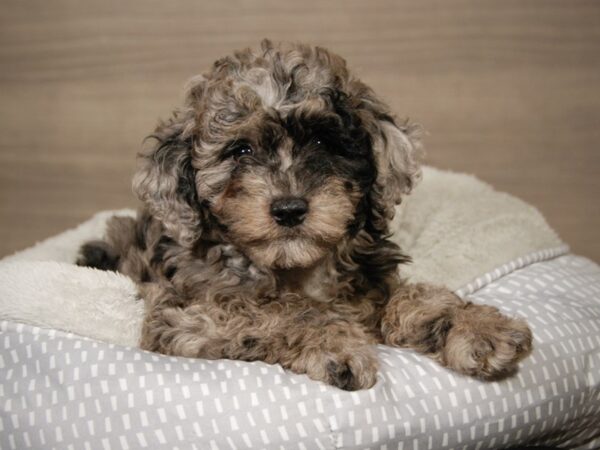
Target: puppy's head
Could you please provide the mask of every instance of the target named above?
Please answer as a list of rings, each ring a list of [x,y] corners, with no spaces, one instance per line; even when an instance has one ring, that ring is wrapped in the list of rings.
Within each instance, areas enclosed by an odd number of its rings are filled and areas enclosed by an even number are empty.
[[[412,127],[396,125],[387,108],[366,85],[350,75],[342,58],[324,49],[292,44],[276,45],[264,40],[259,51],[245,50],[217,61],[210,72],[190,81],[184,109],[175,113],[171,120],[159,126],[154,136],[159,144],[142,156],[140,167],[134,179],[134,189],[153,214],[162,221],[168,233],[184,245],[190,245],[209,229],[221,239],[235,245],[259,266],[274,268],[309,267],[342,241],[364,229],[376,239],[387,232],[387,224],[403,194],[408,193],[420,176],[418,161],[418,145],[411,136]]]

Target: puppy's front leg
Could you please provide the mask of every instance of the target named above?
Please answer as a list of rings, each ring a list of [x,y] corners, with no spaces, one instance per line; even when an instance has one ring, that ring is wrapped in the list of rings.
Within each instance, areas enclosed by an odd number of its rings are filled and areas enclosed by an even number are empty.
[[[394,346],[412,348],[433,358],[442,365],[461,373],[486,380],[492,380],[508,376],[516,371],[518,362],[530,352],[532,347],[532,335],[525,321],[504,316],[494,307],[465,302],[447,289],[421,284],[404,285],[399,288],[386,306],[382,318],[381,329],[384,343]]]
[[[249,302],[233,300],[229,303],[219,304],[208,302],[184,303],[174,290],[154,284],[147,286],[143,294],[146,300],[146,315],[142,332],[141,348],[169,355],[213,359],[225,358],[250,361],[260,360],[272,364],[279,364],[290,371],[348,390],[369,388],[376,383],[378,362],[374,349],[374,340],[359,323],[347,321],[327,311],[319,312],[302,307],[288,309],[277,303],[260,306]]]
[[[167,286],[156,283],[149,283],[140,286],[140,294],[145,300],[145,316],[141,332],[140,347],[145,350],[169,355],[196,358],[218,359],[225,357],[224,349],[227,344],[226,335],[219,325],[219,318],[223,314],[220,310],[201,303],[196,303],[184,300],[171,286]]]
[[[315,317],[308,321],[301,318],[283,321],[279,336],[272,336],[267,345],[277,350],[276,354],[264,360],[280,363],[283,367],[300,374],[304,373],[314,380],[319,380],[345,390],[354,390],[370,388],[376,383],[378,364],[373,338],[367,335],[361,325],[339,318]]]

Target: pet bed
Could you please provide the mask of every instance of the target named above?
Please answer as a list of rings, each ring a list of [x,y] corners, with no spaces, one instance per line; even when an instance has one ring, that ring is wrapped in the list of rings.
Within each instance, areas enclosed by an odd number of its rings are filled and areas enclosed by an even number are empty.
[[[598,448],[600,444],[600,266],[584,258],[572,255],[535,209],[508,195],[499,193],[472,177],[427,169],[422,183],[399,209],[393,225],[394,237],[415,260],[401,271],[412,280],[445,284],[470,301],[494,305],[507,314],[526,318],[533,332],[535,349],[515,377],[488,384],[452,373],[413,351],[378,346],[381,368],[376,386],[369,390],[345,392],[261,362],[215,361],[168,357],[136,349],[143,309],[132,281],[120,274],[73,266],[78,246],[85,240],[102,236],[106,219],[115,212],[100,213],[83,225],[0,261],[0,448],[285,448],[398,448],[431,449],[454,448],[504,448],[529,445],[549,445],[570,448]]]

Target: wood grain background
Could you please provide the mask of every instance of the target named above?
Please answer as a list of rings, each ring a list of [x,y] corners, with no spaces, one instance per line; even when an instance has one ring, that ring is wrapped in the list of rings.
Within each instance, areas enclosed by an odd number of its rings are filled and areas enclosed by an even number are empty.
[[[397,114],[422,123],[427,128],[428,163],[442,168],[469,172],[537,206],[576,252],[600,261],[600,153],[600,1],[382,1],[347,0],[257,1],[63,0],[1,1],[0,15],[0,255],[8,254],[82,221],[98,210],[136,205],[129,187],[135,156],[145,135],[181,100],[182,86],[189,77],[204,70],[217,58],[234,49],[257,44],[261,38],[300,40],[326,46],[345,56],[357,73],[389,102]]]

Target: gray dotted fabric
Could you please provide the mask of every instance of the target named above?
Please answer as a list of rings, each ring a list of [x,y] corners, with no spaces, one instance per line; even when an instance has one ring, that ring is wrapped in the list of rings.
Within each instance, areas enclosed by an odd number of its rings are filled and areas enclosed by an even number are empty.
[[[537,262],[549,260],[568,253],[569,247],[563,244],[562,246],[534,252],[528,254],[517,258],[496,268],[495,269],[480,276],[455,291],[460,297],[464,297],[475,292],[494,281],[512,272]]]
[[[588,260],[570,255],[530,265],[501,277],[468,296],[471,301],[495,305],[508,314],[526,316],[535,334],[535,352],[523,363],[519,375],[503,382],[485,383],[455,375],[412,351],[379,346],[382,367],[377,385],[370,390],[348,393],[284,371],[279,366],[226,360],[212,361],[167,357],[81,338],[74,335],[7,322],[0,324],[0,448],[5,449],[135,449],[144,448],[213,449],[272,448],[291,449],[384,448],[388,449],[499,448],[521,445],[552,445],[570,448],[598,448],[600,444],[600,267]]]

